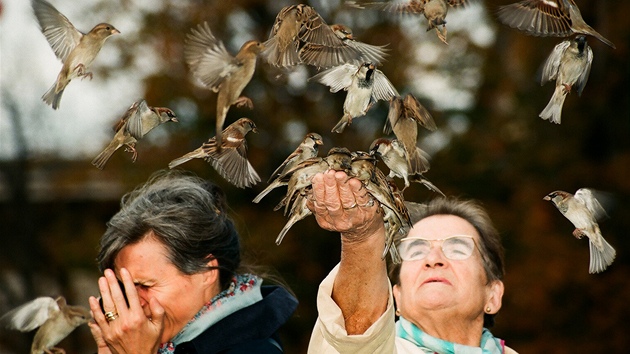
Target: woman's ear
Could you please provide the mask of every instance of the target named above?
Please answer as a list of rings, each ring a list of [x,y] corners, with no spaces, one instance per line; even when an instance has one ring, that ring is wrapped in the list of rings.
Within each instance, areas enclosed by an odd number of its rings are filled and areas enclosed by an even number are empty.
[[[392,288],[392,291],[394,299],[396,306],[396,308],[400,310],[400,306],[401,302],[399,298],[400,298],[400,286],[399,284],[395,284]]]
[[[212,284],[219,281],[219,270],[218,268],[219,264],[217,259],[213,258],[207,262],[207,266],[211,269],[206,270],[203,274],[204,274],[203,281],[207,283],[208,284]]]
[[[502,299],[504,292],[504,283],[500,280],[494,280],[488,287],[488,298],[486,302],[486,310],[489,309],[486,313],[493,314],[498,312],[502,306]]]

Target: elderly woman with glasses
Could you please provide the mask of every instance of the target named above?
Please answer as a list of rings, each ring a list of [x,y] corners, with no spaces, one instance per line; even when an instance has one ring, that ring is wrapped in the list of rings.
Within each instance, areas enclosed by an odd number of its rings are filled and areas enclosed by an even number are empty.
[[[493,323],[493,317],[501,309],[503,292],[503,251],[498,234],[485,211],[474,202],[442,198],[435,199],[425,206],[410,209],[413,225],[408,234],[397,245],[403,263],[390,267],[389,278],[386,262],[382,257],[385,241],[385,231],[381,213],[359,181],[341,172],[330,171],[313,177],[313,200],[309,205],[322,229],[341,232],[341,261],[320,285],[317,302],[319,314],[309,345],[309,353],[516,353],[487,330]]]

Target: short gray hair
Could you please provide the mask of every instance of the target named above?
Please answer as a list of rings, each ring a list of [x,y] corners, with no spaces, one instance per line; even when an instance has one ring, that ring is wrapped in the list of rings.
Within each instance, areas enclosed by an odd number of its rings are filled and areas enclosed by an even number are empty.
[[[99,252],[97,260],[101,271],[107,268],[113,269],[116,257],[123,247],[142,241],[150,232],[167,248],[167,256],[174,266],[184,274],[193,274],[213,268],[206,265],[210,260],[217,259],[220,283],[225,290],[242,262],[239,236],[232,221],[227,214],[227,206],[225,194],[216,184],[198,177],[175,171],[158,171],[143,185],[124,196],[121,201],[121,210],[113,216],[107,224],[107,229],[101,239]]]

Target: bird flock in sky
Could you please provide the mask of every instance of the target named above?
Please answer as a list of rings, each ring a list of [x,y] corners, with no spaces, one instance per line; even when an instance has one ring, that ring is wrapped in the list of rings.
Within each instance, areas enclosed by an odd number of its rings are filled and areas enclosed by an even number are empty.
[[[315,66],[320,71],[309,80],[328,86],[331,93],[346,92],[342,116],[331,132],[342,134],[355,119],[364,116],[377,101],[389,102],[389,108],[382,136],[375,140],[367,151],[350,151],[343,147],[332,147],[325,156],[319,156],[319,148],[324,144],[321,134],[309,132],[300,144],[270,176],[267,187],[252,201],[257,203],[276,187],[287,187],[287,192],[274,210],[283,209],[288,220],[275,241],[279,245],[292,225],[312,214],[307,205],[311,192],[311,181],[314,175],[331,169],[345,172],[361,181],[372,198],[369,203],[380,205],[387,233],[384,257],[389,253],[393,262],[401,262],[393,240],[405,235],[412,223],[402,194],[411,182],[420,183],[433,192],[443,195],[442,191],[424,176],[430,167],[428,155],[417,146],[419,126],[433,132],[437,127],[430,113],[411,93],[401,96],[383,72],[377,68],[387,57],[387,48],[357,41],[351,29],[341,24],[328,25],[314,8],[304,3],[283,7],[277,15],[267,41],[250,40],[244,43],[236,55],[229,54],[221,40],[213,35],[210,24],[205,22],[190,30],[184,44],[184,58],[194,78],[217,94],[215,136],[193,151],[171,161],[168,166],[173,168],[195,158],[205,159],[224,178],[238,188],[250,188],[262,180],[247,158],[246,134],[257,131],[257,125],[250,118],[241,118],[224,128],[226,117],[231,105],[254,107],[252,99],[240,95],[253,76],[259,56],[268,65],[279,68],[290,68],[299,65]],[[575,90],[581,94],[588,79],[593,55],[585,36],[592,36],[615,49],[615,45],[585,23],[574,0],[524,0],[498,8],[498,21],[529,35],[562,37],[577,36],[557,44],[542,67],[541,84],[555,80],[555,88],[552,98],[539,116],[560,125],[562,108],[566,95]],[[108,38],[121,32],[109,23],[101,23],[85,34],[76,29],[70,21],[46,0],[32,0],[33,10],[42,32],[63,65],[55,82],[41,99],[55,110],[59,108],[64,90],[73,79],[92,77],[89,67]],[[87,321],[85,309],[66,305],[64,299],[38,298],[4,315],[0,320],[0,324],[24,332],[40,327],[34,339],[32,353],[42,353],[51,349],[77,326]],[[590,242],[590,273],[601,273],[613,262],[616,252],[603,238],[597,222],[606,213],[591,189],[581,188],[573,195],[563,191],[551,192],[544,199],[552,202],[575,227],[573,234],[577,239],[587,235]],[[102,170],[110,157],[123,145],[136,161],[135,143],[162,123],[179,121],[170,108],[149,106],[143,98],[132,104],[114,127],[115,135],[109,144],[91,163]],[[346,1],[346,6],[356,9],[373,9],[392,13],[425,15],[428,25],[427,31],[435,30],[439,40],[447,45],[446,17],[449,9],[466,5],[469,0],[413,0],[404,2]],[[49,324],[61,317],[66,318],[57,333]],[[389,175],[384,174],[376,164],[379,159],[389,168]],[[404,187],[399,189],[394,179],[402,180]]]

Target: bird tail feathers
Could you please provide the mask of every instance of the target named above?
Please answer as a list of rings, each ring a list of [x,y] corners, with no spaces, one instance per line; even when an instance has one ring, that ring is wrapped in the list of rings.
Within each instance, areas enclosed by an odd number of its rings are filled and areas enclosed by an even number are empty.
[[[602,272],[614,261],[616,254],[615,249],[602,237],[598,237],[601,241],[600,247],[591,240],[590,240],[589,244],[590,252],[590,258],[589,273],[593,274]]]
[[[108,161],[117,149],[123,146],[115,142],[112,142],[98,155],[93,159],[91,163],[99,169],[102,170]]]
[[[189,161],[195,158],[202,158],[204,157],[203,152],[201,149],[197,149],[193,151],[171,161],[168,165],[170,169],[172,169],[177,166]]]
[[[553,96],[543,111],[539,115],[541,119],[549,120],[553,123],[560,124],[561,122],[561,117],[562,109],[567,93],[565,90],[563,85],[559,85],[555,88]]]
[[[53,109],[58,109],[60,105],[60,101],[63,93],[65,89],[65,87],[57,92],[56,91],[56,84],[52,84],[54,85],[42,96],[42,100],[47,104],[52,106]]]

